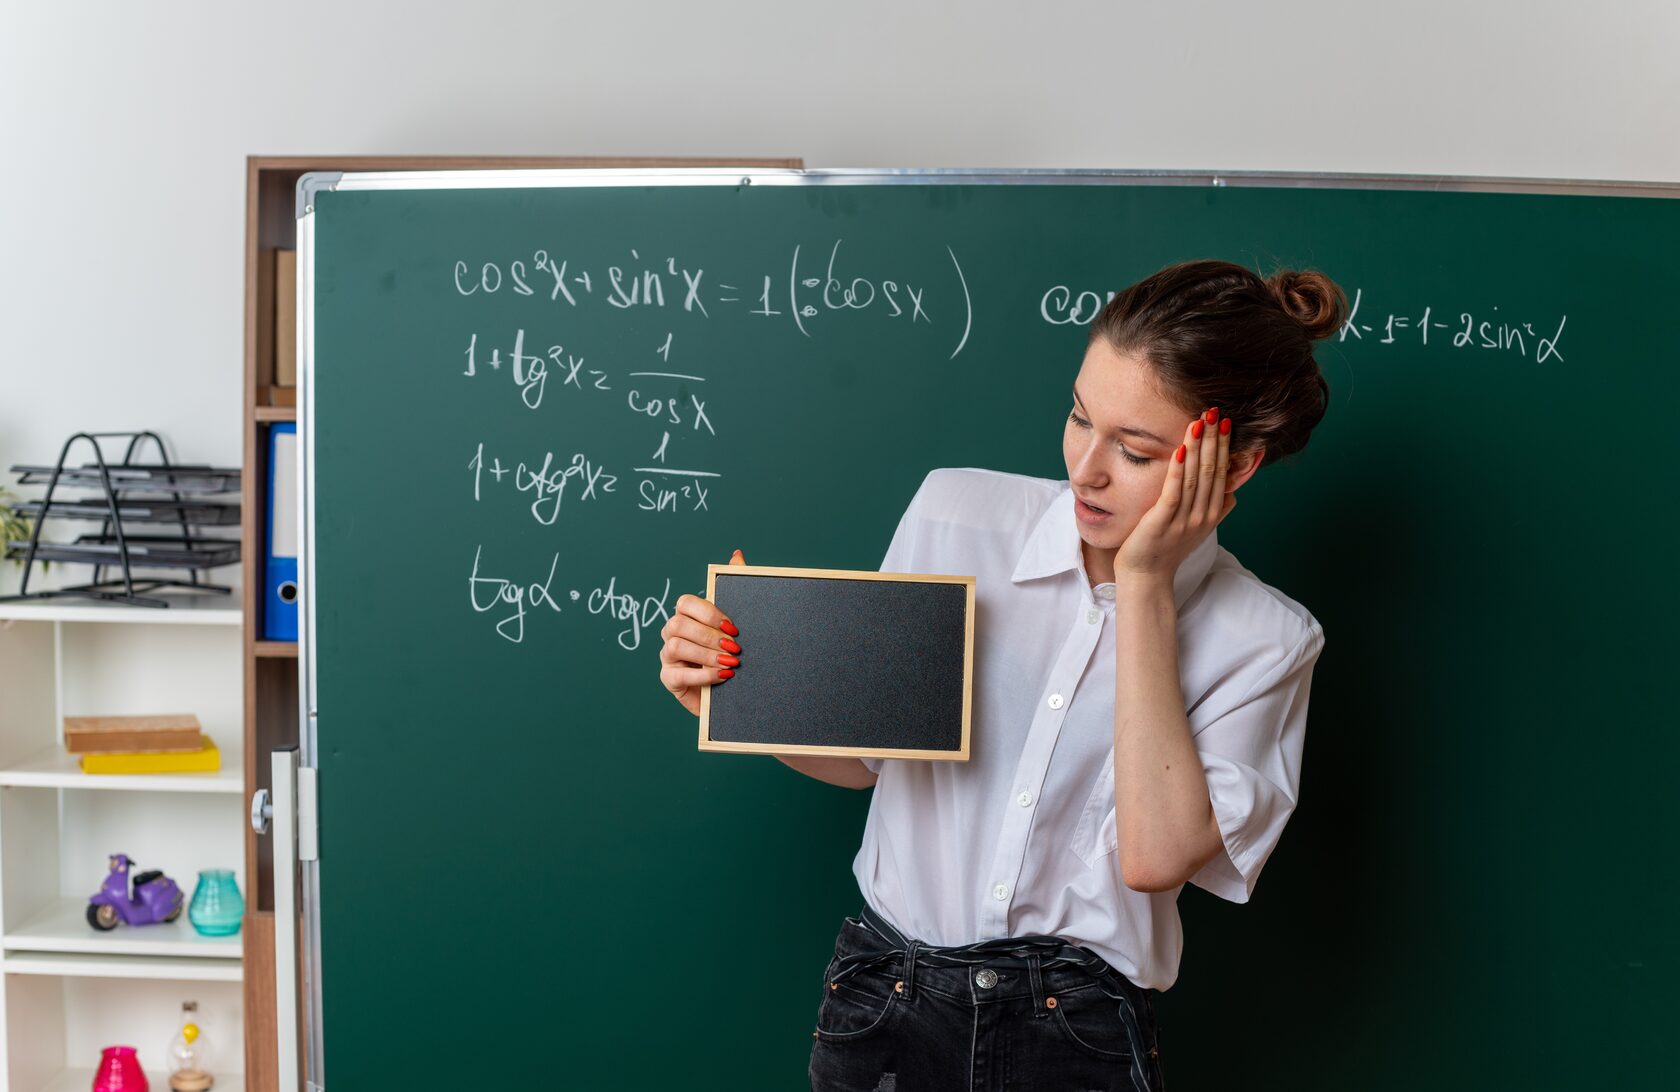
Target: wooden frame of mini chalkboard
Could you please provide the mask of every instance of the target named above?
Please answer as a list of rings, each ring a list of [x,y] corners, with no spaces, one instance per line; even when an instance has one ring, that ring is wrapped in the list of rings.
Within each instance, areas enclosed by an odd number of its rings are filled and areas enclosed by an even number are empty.
[[[700,750],[764,754],[798,754],[967,761],[969,757],[972,702],[975,602],[975,578],[970,576],[768,566],[713,564],[708,566],[706,596],[736,622],[742,631],[742,668],[729,680],[701,688],[698,746]],[[961,661],[961,700],[959,745],[954,748],[903,747],[797,743],[768,740],[714,739],[712,735],[712,694],[716,686],[752,686],[751,642],[755,633],[751,617],[732,612],[729,604],[718,600],[718,577],[756,579],[797,578],[919,585],[958,585],[964,591]],[[868,650],[880,631],[873,629],[858,634],[853,647]],[[858,687],[870,686],[867,665],[855,675]],[[777,640],[778,634],[758,631],[767,640]],[[832,619],[822,619],[818,624],[832,624]],[[867,664],[867,657],[860,656],[857,662]]]

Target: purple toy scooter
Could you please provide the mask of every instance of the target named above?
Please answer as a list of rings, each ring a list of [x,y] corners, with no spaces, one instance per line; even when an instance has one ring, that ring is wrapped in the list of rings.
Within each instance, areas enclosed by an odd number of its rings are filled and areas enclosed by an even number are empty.
[[[116,854],[109,858],[110,870],[100,891],[90,898],[86,914],[89,924],[100,931],[113,930],[120,921],[131,926],[171,922],[178,918],[183,907],[183,895],[176,883],[159,871],[144,872],[134,877],[132,898],[129,891],[129,868],[133,862],[124,854]]]

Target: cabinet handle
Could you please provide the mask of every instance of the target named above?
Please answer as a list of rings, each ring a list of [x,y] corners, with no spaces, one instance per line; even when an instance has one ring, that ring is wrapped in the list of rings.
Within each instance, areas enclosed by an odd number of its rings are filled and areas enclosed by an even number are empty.
[[[259,789],[252,797],[250,818],[252,828],[256,834],[263,835],[268,833],[273,812],[273,808],[270,798],[269,789]]]

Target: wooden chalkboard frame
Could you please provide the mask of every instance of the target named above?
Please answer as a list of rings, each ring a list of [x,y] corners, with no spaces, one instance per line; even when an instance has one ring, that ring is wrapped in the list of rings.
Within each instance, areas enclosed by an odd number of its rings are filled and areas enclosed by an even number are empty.
[[[960,745],[955,751],[918,748],[854,747],[713,740],[710,735],[712,685],[702,687],[697,746],[703,751],[747,753],[897,758],[931,760],[967,761],[970,756],[973,692],[974,630],[976,602],[975,576],[796,567],[708,564],[706,599],[716,602],[716,576],[795,577],[873,581],[958,584],[965,588],[965,621],[963,643],[963,691]]]

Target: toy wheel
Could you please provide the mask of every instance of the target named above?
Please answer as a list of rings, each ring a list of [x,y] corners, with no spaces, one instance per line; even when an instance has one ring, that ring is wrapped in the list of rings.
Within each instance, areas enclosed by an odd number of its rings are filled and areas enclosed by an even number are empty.
[[[103,931],[108,931],[115,928],[119,921],[116,909],[108,905],[89,905],[86,915],[88,922],[93,928]]]

